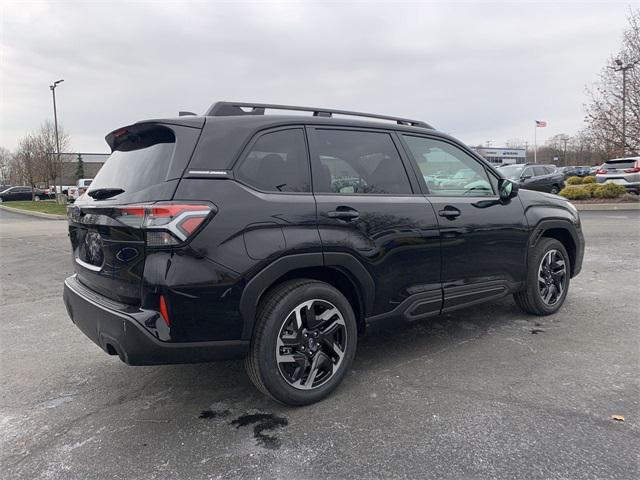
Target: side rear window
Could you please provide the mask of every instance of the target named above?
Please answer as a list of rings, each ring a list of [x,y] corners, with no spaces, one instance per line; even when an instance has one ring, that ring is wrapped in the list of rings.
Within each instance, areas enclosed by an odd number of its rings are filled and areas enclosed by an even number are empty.
[[[306,145],[302,129],[289,129],[264,134],[259,137],[247,155],[240,164],[235,173],[237,179],[259,190],[273,192],[310,192],[310,176]]]
[[[390,135],[386,133],[343,130],[316,129],[313,164],[314,170],[314,191],[318,193],[357,194],[412,194],[412,188],[398,152]]]

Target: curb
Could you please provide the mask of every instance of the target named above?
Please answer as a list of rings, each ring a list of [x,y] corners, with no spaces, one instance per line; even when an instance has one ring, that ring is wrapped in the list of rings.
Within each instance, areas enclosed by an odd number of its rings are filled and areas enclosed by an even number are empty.
[[[0,209],[8,211],[14,213],[23,214],[29,216],[38,217],[47,219],[52,220],[66,220],[67,218],[66,216],[62,215],[49,214],[40,212],[31,211],[10,207],[4,205],[0,205]]]
[[[612,211],[635,210],[640,210],[640,203],[620,203],[586,204],[578,204],[572,203],[579,211]]]

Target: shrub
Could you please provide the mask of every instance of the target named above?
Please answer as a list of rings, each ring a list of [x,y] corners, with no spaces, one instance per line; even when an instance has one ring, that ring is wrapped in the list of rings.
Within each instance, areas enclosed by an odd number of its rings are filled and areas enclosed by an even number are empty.
[[[594,184],[596,181],[596,177],[594,176],[587,176],[582,179],[582,184]]]
[[[581,178],[576,176],[572,176],[567,179],[565,183],[568,185],[579,185],[582,183],[582,179]]]
[[[611,183],[605,184],[599,184],[595,190],[594,189],[593,196],[596,198],[616,198],[626,193],[626,188],[620,185],[615,184]]]
[[[570,200],[581,200],[591,198],[590,188],[587,188],[587,186],[577,185],[579,186],[568,186],[561,190],[558,194]],[[577,178],[576,176],[571,178]]]
[[[591,197],[593,198],[595,190],[601,186],[595,183],[588,183],[580,186],[583,189],[588,192]]]

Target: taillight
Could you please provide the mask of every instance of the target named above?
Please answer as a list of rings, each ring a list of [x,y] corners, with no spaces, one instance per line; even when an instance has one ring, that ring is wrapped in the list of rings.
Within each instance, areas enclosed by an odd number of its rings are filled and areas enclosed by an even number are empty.
[[[596,174],[606,174],[607,172],[607,170],[605,169],[598,169],[596,172]]]
[[[154,247],[177,245],[187,240],[206,220],[212,212],[212,207],[208,204],[174,203],[159,203],[146,205],[129,205],[118,207],[115,217],[120,221],[128,226],[141,228],[146,231],[146,240],[147,246]]]
[[[625,173],[640,173],[640,167],[636,167],[632,168],[629,168],[624,170]]]

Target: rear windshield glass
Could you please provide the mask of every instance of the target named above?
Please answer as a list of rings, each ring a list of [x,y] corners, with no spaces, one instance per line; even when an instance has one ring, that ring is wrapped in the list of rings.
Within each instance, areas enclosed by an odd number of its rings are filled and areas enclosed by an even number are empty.
[[[169,170],[175,146],[175,138],[171,130],[161,129],[167,132],[159,135],[157,129],[153,134],[153,139],[143,133],[137,136],[130,142],[123,143],[112,153],[91,183],[89,191],[105,188],[121,188],[129,195],[165,181]]]
[[[634,168],[635,166],[636,161],[632,159],[630,160],[623,160],[609,161],[604,164],[604,168],[607,169],[621,169]]]

